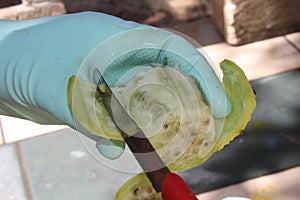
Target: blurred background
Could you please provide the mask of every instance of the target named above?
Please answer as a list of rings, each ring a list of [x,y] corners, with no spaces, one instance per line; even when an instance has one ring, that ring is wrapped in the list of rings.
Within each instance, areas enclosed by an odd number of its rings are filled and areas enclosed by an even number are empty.
[[[300,2],[296,0],[283,1],[277,0],[258,0],[254,2],[249,0],[153,0],[124,0],[121,2],[117,0],[4,0],[0,1],[0,19],[21,20],[68,13],[73,13],[85,11],[93,11],[105,13],[120,17],[124,19],[157,26],[171,26],[201,19],[212,17],[217,28],[221,35],[223,35],[227,42],[234,45],[238,45],[289,33],[299,31],[300,27],[300,11],[299,13]]]
[[[145,24],[176,30],[189,36],[198,42],[202,47],[200,48],[208,57],[216,68],[223,59],[231,59],[242,67],[257,95],[257,107],[250,122],[242,135],[238,137],[221,151],[215,154],[205,163],[195,168],[180,173],[201,200],[217,200],[229,196],[240,196],[258,200],[295,200],[300,198],[300,98],[300,0],[173,0],[26,0],[0,0],[0,20],[22,20],[87,11],[101,12]],[[0,200],[14,199],[18,200],[77,199],[97,199],[110,200],[121,185],[133,175],[116,171],[96,161],[83,146],[74,130],[64,126],[43,126],[27,121],[0,115]]]
[[[168,1],[153,0],[155,1],[147,0],[125,0],[121,2],[116,0],[61,0],[63,1],[55,0],[46,1],[42,0],[8,0],[6,1],[1,1],[0,8],[16,5],[25,5],[35,7],[40,3],[43,2],[45,10],[49,8],[48,15],[54,13],[53,9],[57,9],[57,12],[66,13],[72,13],[84,11],[91,11],[102,12],[117,16],[125,19],[155,25],[161,25],[172,24],[180,21],[193,20],[199,18],[209,16],[209,6],[206,0],[201,1],[193,0],[171,2],[171,6]],[[27,16],[24,18],[20,12],[15,14],[10,13],[1,18],[13,19],[42,17],[43,13],[36,14],[27,12]],[[61,6],[60,10],[58,7],[59,3]]]

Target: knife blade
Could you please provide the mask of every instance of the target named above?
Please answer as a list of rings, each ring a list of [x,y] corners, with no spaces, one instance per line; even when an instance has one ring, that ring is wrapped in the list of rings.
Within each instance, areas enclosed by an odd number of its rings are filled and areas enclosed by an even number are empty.
[[[93,76],[94,82],[97,86],[97,92],[101,99],[102,98],[103,103],[114,122],[117,126],[120,131],[122,136],[129,148],[132,152],[135,158],[151,182],[156,192],[162,192],[163,184],[166,177],[169,173],[171,173],[169,169],[162,160],[144,133],[121,104],[116,97],[108,85],[106,81],[98,69],[96,68],[94,71]]]

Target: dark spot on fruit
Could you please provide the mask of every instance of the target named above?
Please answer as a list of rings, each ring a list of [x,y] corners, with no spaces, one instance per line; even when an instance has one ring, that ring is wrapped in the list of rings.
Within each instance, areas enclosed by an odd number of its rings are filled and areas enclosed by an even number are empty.
[[[139,188],[135,188],[137,189],[134,189],[133,193],[135,196],[139,194],[138,193],[140,189]]]
[[[204,125],[207,126],[208,126],[210,121],[211,120],[207,119],[204,121]]]
[[[164,129],[167,129],[169,126],[166,122],[163,126]]]
[[[204,142],[203,146],[206,147],[207,147],[209,143],[208,142]]]
[[[141,99],[143,101],[145,101],[146,97],[144,96],[142,96]]]
[[[178,151],[174,153],[174,157],[177,158],[181,155],[181,151]]]

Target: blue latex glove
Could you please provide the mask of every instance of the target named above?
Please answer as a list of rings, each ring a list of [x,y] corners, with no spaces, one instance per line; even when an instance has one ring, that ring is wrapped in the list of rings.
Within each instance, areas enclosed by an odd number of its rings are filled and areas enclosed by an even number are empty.
[[[176,50],[178,54],[188,56],[188,63],[203,63],[201,74],[195,77],[201,85],[207,98],[211,105],[215,117],[224,117],[230,112],[230,107],[224,91],[220,83],[211,76],[213,72],[208,63],[204,62],[193,47],[188,44],[181,46],[176,45],[173,41],[180,37],[165,31],[151,27],[127,21],[111,16],[103,14],[90,12],[81,13],[22,21],[0,21],[0,114],[17,117],[30,120],[42,124],[64,124],[76,129],[74,118],[68,105],[67,96],[67,92],[68,80],[72,75],[76,75],[83,61],[91,54],[89,60],[101,64],[102,55],[100,50],[106,47],[111,48],[118,45],[124,41],[133,44],[140,42],[141,38],[145,40],[149,37],[153,41],[160,43],[160,47],[164,48],[171,44]],[[106,141],[87,130],[83,130],[84,134],[96,141],[101,140]],[[195,74],[193,67],[187,67],[183,70],[190,74]],[[138,35],[141,30],[147,35]],[[126,34],[132,36],[126,38]],[[217,98],[211,98],[208,96],[214,96]],[[111,80],[115,77],[111,75]],[[95,60],[95,51],[97,54]]]

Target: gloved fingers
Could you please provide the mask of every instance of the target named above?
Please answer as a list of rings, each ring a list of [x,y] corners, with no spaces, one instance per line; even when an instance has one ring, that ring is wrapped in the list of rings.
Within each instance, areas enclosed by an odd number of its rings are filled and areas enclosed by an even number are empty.
[[[91,79],[93,68],[97,67],[106,79],[109,85],[113,87],[124,84],[133,76],[142,71],[148,70],[154,66],[163,66],[176,67],[197,80],[204,94],[212,109],[213,114],[215,118],[224,118],[231,112],[231,107],[222,84],[216,75],[212,67],[204,56],[192,45],[180,36],[164,30],[148,27],[142,27],[129,30],[114,36],[106,40],[100,44],[90,53],[81,66],[78,75],[83,74],[87,80]]]

